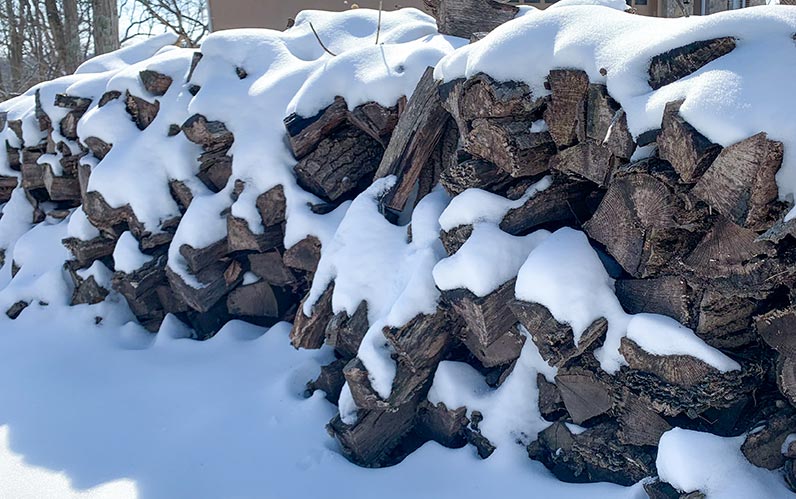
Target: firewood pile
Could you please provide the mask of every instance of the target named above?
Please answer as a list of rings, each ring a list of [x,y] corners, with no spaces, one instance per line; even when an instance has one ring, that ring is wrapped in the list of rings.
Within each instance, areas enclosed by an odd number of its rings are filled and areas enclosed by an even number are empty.
[[[511,373],[526,341],[533,341],[544,360],[558,369],[554,384],[538,375],[539,411],[552,424],[527,447],[529,458],[543,462],[559,479],[576,482],[608,481],[628,485],[655,474],[656,447],[662,434],[675,426],[727,436],[749,433],[742,450],[751,463],[769,469],[785,466],[787,478],[796,486],[796,444],[781,452],[786,437],[796,429],[796,324],[794,224],[784,221],[787,206],[778,200],[775,176],[783,160],[783,146],[762,133],[725,148],[706,139],[679,114],[679,102],[668,103],[659,129],[633,138],[621,105],[581,70],[555,69],[547,76],[548,95],[536,96],[524,82],[499,82],[485,74],[446,83],[435,81],[430,67],[411,96],[390,109],[371,102],[351,110],[341,97],[313,117],[286,116],[285,135],[296,160],[294,171],[298,184],[324,201],[311,209],[324,214],[364,191],[376,179],[394,175],[395,184],[380,200],[381,211],[392,223],[403,224],[415,204],[439,184],[453,197],[473,187],[516,200],[545,175],[552,185],[505,214],[499,229],[516,236],[568,227],[583,230],[610,267],[617,296],[627,313],[655,313],[672,317],[742,366],[740,370],[722,372],[692,355],[653,355],[625,337],[619,349],[627,363],[614,376],[603,371],[593,355],[606,338],[607,319],[596,320],[577,340],[571,326],[559,322],[544,305],[517,300],[513,278],[483,298],[465,289],[443,291],[435,314],[417,316],[402,326],[383,329],[398,368],[389,398],[383,399],[371,385],[368,370],[356,354],[369,325],[366,301],[351,315],[333,310],[334,281],[305,314],[303,307],[323,250],[314,236],[285,249],[286,200],[281,185],[260,194],[256,202],[264,231],[254,231],[246,221],[227,213],[227,237],[205,248],[178,247],[192,280],[168,266],[170,244],[181,219],[164,221],[161,233],[148,232],[130,207],[110,207],[100,192],[88,190],[91,160],[100,161],[114,146],[94,137],[77,137],[77,123],[92,101],[79,96],[59,95],[54,104],[69,111],[57,124],[38,106],[37,121],[47,140],[26,144],[20,123],[9,122],[23,147],[7,146],[8,159],[35,210],[35,221],[65,217],[78,206],[100,235],[88,241],[72,238],[62,241],[73,256],[66,269],[74,284],[73,304],[102,302],[112,290],[121,294],[142,325],[155,333],[168,313],[190,325],[198,339],[209,338],[232,318],[267,326],[282,320],[295,322],[290,338],[296,348],[334,347],[336,357],[309,386],[336,404],[346,382],[358,409],[355,424],[336,416],[327,427],[351,462],[370,467],[393,465],[430,439],[449,447],[471,445],[486,459],[496,448],[479,430],[480,412],[427,401],[437,367],[442,360],[464,361],[483,373],[491,386],[498,387]],[[232,179],[231,148],[236,138],[224,124],[196,115],[169,130],[202,147],[197,178],[213,192],[221,192],[234,181],[233,200],[246,186]],[[653,89],[688,75],[735,47],[732,38],[702,41],[655,57],[648,71]],[[144,131],[159,113],[159,99],[175,81],[165,75],[145,70],[139,75],[147,96],[109,92],[100,98],[100,105],[123,98],[130,119]],[[98,262],[114,270],[113,253],[122,235],[129,232],[149,261],[134,272],[115,271],[108,290],[83,271]],[[448,255],[455,254],[472,234],[472,226],[460,226],[439,235]],[[184,213],[192,201],[191,190],[181,181],[170,182],[171,194]],[[18,178],[0,176],[0,202],[7,202]],[[668,484],[657,482],[646,485],[651,497],[671,497]],[[6,312],[13,319],[27,305],[20,302]],[[59,161],[39,161],[46,154]]]

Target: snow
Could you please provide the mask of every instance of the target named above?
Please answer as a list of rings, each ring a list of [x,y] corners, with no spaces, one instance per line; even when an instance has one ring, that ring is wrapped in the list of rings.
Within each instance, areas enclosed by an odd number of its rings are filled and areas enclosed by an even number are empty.
[[[77,209],[73,211],[68,223],[68,236],[84,241],[89,241],[100,236],[99,230],[90,223],[85,213],[82,209]]]
[[[659,128],[666,102],[684,99],[680,112],[685,119],[713,142],[728,146],[762,131],[785,145],[785,160],[777,176],[780,198],[791,202],[796,190],[796,102],[791,98],[789,86],[780,83],[796,80],[796,57],[792,37],[796,29],[796,9],[760,6],[702,16],[672,19],[637,16],[601,5],[573,7],[565,0],[544,11],[531,9],[496,29],[479,42],[460,49],[443,59],[436,67],[435,77],[447,81],[484,72],[499,80],[517,80],[527,82],[537,96],[547,95],[542,83],[551,69],[572,68],[585,70],[592,82],[606,84],[609,93],[626,111],[631,132],[635,135]],[[685,78],[654,91],[649,87],[647,69],[653,56],[689,43],[732,35],[737,41],[736,49]]]
[[[742,369],[739,364],[716,349],[708,345],[696,336],[693,331],[683,326],[675,320],[669,317],[653,314],[642,313],[634,316],[630,321],[627,327],[627,337],[632,340],[647,352],[656,355],[689,355],[700,359],[722,372]]]
[[[745,437],[724,438],[713,435],[677,428],[673,428],[661,437],[656,464],[660,478],[683,492],[700,491],[710,498],[741,499],[756,497],[784,497],[782,477],[777,473],[758,468],[747,461],[739,449]]]
[[[114,264],[115,270],[129,274],[134,272],[153,259],[153,257],[146,255],[140,250],[138,242],[130,232],[126,231],[119,237],[113,253]]]

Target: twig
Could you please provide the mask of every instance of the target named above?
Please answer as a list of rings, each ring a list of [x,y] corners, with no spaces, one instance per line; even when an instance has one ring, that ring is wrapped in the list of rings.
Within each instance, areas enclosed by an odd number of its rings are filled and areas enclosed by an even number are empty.
[[[336,54],[335,54],[328,49],[324,44],[320,38],[312,23],[310,21],[309,25],[318,42],[323,49],[325,51],[332,56],[336,56]]]
[[[375,44],[378,45],[379,43],[381,25],[382,17],[383,4],[383,0],[380,0],[379,3],[378,23],[377,25],[376,40]]]

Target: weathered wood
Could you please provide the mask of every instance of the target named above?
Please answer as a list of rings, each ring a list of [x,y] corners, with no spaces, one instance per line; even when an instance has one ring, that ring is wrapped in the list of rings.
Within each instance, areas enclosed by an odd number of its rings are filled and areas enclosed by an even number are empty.
[[[75,238],[67,238],[61,241],[64,245],[72,254],[80,267],[88,267],[95,261],[109,256],[113,254],[117,240],[107,237],[101,236],[90,240],[85,241]]]
[[[471,159],[453,165],[443,170],[440,176],[440,184],[452,195],[457,195],[471,188],[478,188],[496,193],[503,193],[507,187],[513,183],[515,179],[492,163],[478,159]]]
[[[54,106],[56,107],[73,110],[79,110],[86,111],[92,102],[92,99],[64,94],[55,94]]]
[[[50,164],[43,165],[42,174],[45,188],[48,194],[48,198],[53,201],[60,202],[71,202],[78,203],[81,199],[81,192],[79,180],[76,176],[64,175],[55,175]]]
[[[479,119],[473,120],[471,132],[466,137],[464,146],[466,151],[480,158],[493,163],[515,178],[532,176],[540,174],[548,170],[548,162],[555,153],[555,144],[552,142],[550,132],[532,132],[526,122],[516,121],[512,118],[486,119]]]
[[[393,131],[398,123],[399,115],[399,105],[387,108],[374,102],[369,102],[362,105],[358,106],[347,114],[348,121],[354,126],[358,128],[367,134],[379,143],[383,148],[387,147]]]
[[[564,150],[552,157],[549,163],[550,168],[591,181],[601,187],[605,187],[610,182],[616,163],[608,149],[591,140],[587,140]]]
[[[463,407],[449,410],[444,403],[433,404],[426,400],[420,403],[417,412],[417,430],[426,440],[433,440],[442,445],[449,448],[460,448],[466,444],[465,430],[469,422],[466,415],[467,410]]]
[[[243,278],[243,269],[237,261],[228,262],[218,261],[203,269],[195,275],[202,287],[196,288],[183,280],[181,276],[167,266],[166,273],[170,284],[175,293],[194,310],[201,313],[209,312],[227,293],[239,285]]]
[[[508,305],[509,300],[513,299],[515,281],[513,278],[485,297],[478,297],[468,290],[460,289],[442,292],[445,301],[451,305],[453,311],[462,318],[468,330],[480,346],[487,347],[504,335],[516,324],[517,320]]]
[[[12,320],[16,320],[19,316],[29,305],[29,303],[22,301],[18,301],[11,306],[6,312],[7,317]]]
[[[127,92],[125,99],[126,110],[131,117],[133,121],[140,130],[145,130],[154,120],[159,112],[160,104],[156,99],[154,103],[133,95]]]
[[[179,249],[180,255],[184,258],[190,272],[196,274],[202,270],[220,261],[228,253],[228,245],[227,238],[224,238],[203,248],[194,248],[187,244],[183,244]]]
[[[155,96],[164,96],[174,80],[170,76],[151,70],[143,70],[139,73],[139,77],[144,88],[151,94]]]
[[[545,420],[550,421],[558,421],[567,416],[566,409],[562,398],[561,393],[556,384],[548,381],[543,374],[538,373],[536,379],[539,393],[538,398],[538,405],[540,413]]]
[[[255,233],[251,229],[247,220],[235,217],[230,214],[227,217],[227,227],[228,231],[227,244],[227,252],[231,253],[239,251],[250,251],[263,252],[277,247],[282,244],[284,237],[284,224],[280,224],[268,227],[264,227],[262,233]]]
[[[321,242],[314,236],[308,236],[289,248],[285,250],[283,257],[285,265],[293,269],[314,273],[317,269],[318,264],[321,256]]]
[[[628,160],[635,150],[636,146],[631,133],[628,128],[626,115],[618,103],[611,98],[605,85],[595,84],[590,84],[588,88],[588,95],[586,111],[586,127],[585,134],[587,138],[607,148],[613,155],[624,160]]]
[[[99,303],[105,300],[109,293],[109,290],[99,285],[93,276],[89,276],[88,278],[79,280],[76,284],[72,295],[70,304],[73,305],[87,304],[91,305]],[[76,272],[73,276],[77,276]]]
[[[332,305],[332,298],[334,287],[332,282],[312,306],[310,316],[305,315],[304,310],[304,306],[310,295],[308,294],[300,304],[290,335],[291,344],[296,348],[313,349],[319,349],[323,345],[325,338],[325,332],[328,322],[333,318]]]
[[[352,127],[347,127],[336,132],[321,141],[314,150],[299,161],[294,168],[299,185],[303,188],[324,199],[335,203],[352,198],[369,186],[382,158],[383,151],[380,144],[362,131]]]
[[[13,191],[17,186],[19,182],[18,178],[15,176],[6,176],[0,175],[0,203],[5,203],[9,201],[11,197]]]
[[[500,223],[501,230],[513,235],[526,235],[541,227],[557,228],[564,226],[579,226],[591,217],[602,198],[602,193],[596,190],[593,183],[556,176],[551,186],[544,190],[537,193],[520,206],[509,211]]]
[[[332,104],[312,117],[304,118],[295,113],[285,118],[284,122],[288,137],[294,156],[299,160],[314,150],[321,141],[346,122],[348,115],[347,105],[343,97],[336,97]]]
[[[668,483],[656,479],[655,481],[647,482],[643,485],[644,490],[650,499],[705,499],[706,495],[699,491],[695,491],[687,493],[681,492]]]
[[[353,315],[349,316],[346,312],[342,311],[336,314],[331,318],[326,326],[325,331],[326,344],[333,347],[337,352],[345,358],[350,359],[356,356],[362,340],[369,329],[367,301],[362,301],[357,308]]]
[[[622,338],[620,350],[631,369],[653,374],[670,383],[687,387],[693,386],[705,381],[708,376],[720,374],[718,370],[700,359],[686,355],[656,355],[648,353],[627,337]]]
[[[643,279],[625,279],[617,280],[615,284],[616,295],[623,307],[628,313],[635,314],[646,312],[670,316],[686,326],[693,326],[696,318],[696,308],[701,295],[681,276],[664,276],[659,278]]]
[[[112,288],[124,296],[129,301],[133,301],[139,299],[143,296],[154,292],[157,287],[166,284],[166,279],[165,268],[167,259],[165,254],[153,259],[146,263],[140,268],[131,273],[118,272],[114,273],[112,280]]]
[[[97,159],[102,160],[110,151],[112,147],[112,144],[109,144],[100,139],[96,137],[91,136],[83,139],[83,141],[86,146]]]
[[[428,161],[442,137],[449,114],[443,109],[438,91],[438,85],[433,75],[433,68],[429,67],[426,70],[398,121],[389,144],[376,171],[375,178],[381,178],[391,175],[397,175],[396,184],[381,201],[382,207],[395,212],[402,212],[414,189],[423,169],[427,166]]]
[[[463,38],[468,38],[474,33],[491,31],[498,26],[514,18],[519,11],[519,7],[494,0],[426,0],[426,4],[432,14],[437,20],[438,31],[442,34],[457,36]]]
[[[196,114],[189,118],[182,126],[183,134],[192,142],[201,145],[207,150],[231,147],[234,140],[233,134],[228,130],[224,124],[218,121],[209,121],[202,115]]]
[[[238,316],[254,318],[267,318],[276,319],[280,317],[282,311],[272,288],[266,281],[259,281],[252,284],[240,286],[232,290],[227,297],[227,308],[230,314]]]
[[[796,357],[796,307],[790,307],[785,309],[776,309],[755,318],[754,323],[756,332],[768,345],[776,350],[783,355],[792,357]]]
[[[448,255],[452,255],[456,253],[472,234],[473,226],[468,224],[466,225],[458,226],[448,231],[441,231],[440,235],[440,239]]]
[[[761,133],[725,148],[719,155],[697,183],[693,190],[694,195],[703,200],[714,209],[738,225],[755,230],[766,230],[777,220],[784,210],[784,204],[778,202],[778,189],[775,177],[782,163],[783,157],[783,143],[769,140],[765,133]]]
[[[757,271],[756,262],[765,257],[772,257],[776,254],[774,247],[769,243],[757,240],[757,233],[752,230],[746,229],[735,224],[723,217],[717,217],[716,222],[684,260],[685,266],[695,274],[706,279],[714,279],[727,276],[748,274]]]
[[[560,374],[555,376],[555,382],[560,392],[567,411],[575,424],[580,424],[594,417],[604,414],[612,408],[612,402],[611,386],[590,373],[581,373],[579,374]]]
[[[257,196],[256,205],[257,209],[260,214],[264,227],[273,226],[285,222],[286,218],[286,200],[283,185],[278,185]]]
[[[649,69],[649,85],[654,89],[658,89],[694,73],[707,64],[732,51],[736,47],[735,39],[731,37],[723,37],[707,40],[694,42],[684,46],[673,49],[653,57]]]
[[[456,322],[443,308],[438,308],[435,314],[420,314],[401,327],[383,327],[383,333],[401,364],[414,372],[436,367],[443,355],[450,346],[451,340],[451,332]]]
[[[510,329],[496,340],[490,344],[485,346],[478,337],[468,326],[459,330],[458,336],[461,341],[479,362],[486,368],[508,365],[517,360],[519,357],[526,338],[514,328]],[[511,314],[507,310],[506,314]]]
[[[226,187],[232,175],[232,157],[228,155],[226,148],[220,148],[203,153],[199,156],[200,166],[196,176],[213,192],[219,192]]]
[[[281,252],[275,249],[262,253],[255,253],[246,256],[249,270],[257,276],[273,286],[286,287],[293,286],[298,283],[299,277],[289,268],[285,265]]]
[[[510,299],[507,303],[517,320],[528,330],[542,357],[546,361],[552,366],[559,367],[571,359],[580,355],[587,351],[593,343],[602,339],[606,333],[608,324],[606,320],[601,318],[595,321],[581,333],[577,344],[572,328],[567,324],[559,323],[545,307],[539,304]]]
[[[586,105],[589,93],[589,79],[587,74],[582,70],[561,69],[551,71],[547,80],[552,94],[552,98],[544,114],[544,118],[552,138],[556,145],[560,148],[571,146],[586,138]]]
[[[790,356],[780,355],[776,367],[776,375],[777,385],[780,391],[791,404],[796,408],[796,357]]]
[[[456,119],[457,124],[468,123],[478,118],[513,118],[517,120],[532,120],[540,117],[545,105],[545,100],[541,98],[535,98],[529,86],[522,82],[512,81],[500,82],[495,80],[487,74],[480,73],[465,80],[461,79],[449,84],[445,84],[440,87],[440,94],[443,101],[443,105]],[[463,127],[464,134],[469,133],[469,128]]]
[[[325,392],[325,398],[333,404],[337,404],[345,381],[342,370],[348,362],[344,359],[337,359],[329,364],[321,367],[321,371],[318,377],[314,380],[308,383],[307,388],[310,393],[319,390]]]
[[[675,101],[667,104],[664,111],[661,132],[657,140],[659,154],[660,158],[670,162],[679,175],[682,181],[688,183],[696,182],[713,162],[721,151],[721,146],[713,143],[700,133],[680,116],[679,111],[683,101]]]
[[[120,91],[112,90],[104,93],[101,97],[98,103],[98,107],[103,107],[109,103],[120,98],[122,94]]]
[[[782,451],[786,438],[796,430],[796,411],[792,408],[783,408],[772,415],[761,428],[748,434],[741,448],[742,453],[751,463],[758,467],[773,470],[780,468],[785,464],[785,457]]]
[[[618,417],[619,429],[617,436],[620,442],[627,445],[641,445],[657,446],[662,435],[673,427],[666,420],[656,413],[638,397],[626,389],[623,393]]]

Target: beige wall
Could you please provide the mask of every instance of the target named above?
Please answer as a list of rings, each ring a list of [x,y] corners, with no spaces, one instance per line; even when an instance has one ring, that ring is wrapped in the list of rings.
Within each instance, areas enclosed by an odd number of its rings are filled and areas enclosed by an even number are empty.
[[[378,8],[379,0],[209,0],[212,26],[214,31],[225,29],[243,27],[262,27],[282,30],[286,27],[289,18],[294,18],[299,11],[308,9],[327,10],[345,10],[350,8],[353,3],[365,8]],[[402,7],[409,7],[424,8],[423,0],[383,0],[384,10],[392,10]]]

